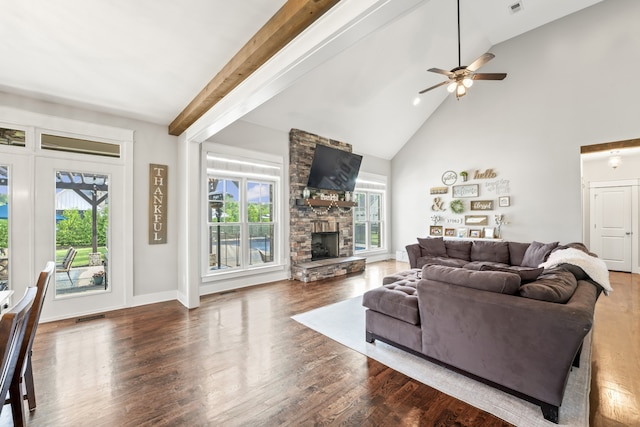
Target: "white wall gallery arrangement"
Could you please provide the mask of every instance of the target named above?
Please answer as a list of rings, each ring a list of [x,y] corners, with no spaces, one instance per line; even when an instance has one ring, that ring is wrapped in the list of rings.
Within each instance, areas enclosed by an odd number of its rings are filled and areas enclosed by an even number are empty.
[[[443,173],[441,179],[443,185],[430,187],[431,207],[432,214],[429,235],[435,237],[500,239],[502,234],[502,226],[507,224],[505,214],[501,212],[510,207],[513,202],[510,193],[510,180],[498,177],[498,173],[493,169],[469,171],[464,170],[458,173],[452,170],[448,170]]]

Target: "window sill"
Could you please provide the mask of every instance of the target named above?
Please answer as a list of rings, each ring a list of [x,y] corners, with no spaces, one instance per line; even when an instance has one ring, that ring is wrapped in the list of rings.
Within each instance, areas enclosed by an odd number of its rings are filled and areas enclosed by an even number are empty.
[[[202,283],[207,283],[216,281],[246,277],[267,274],[265,273],[279,272],[283,271],[288,267],[283,264],[270,264],[261,266],[253,267],[241,270],[228,270],[210,271],[203,275],[201,278]]]

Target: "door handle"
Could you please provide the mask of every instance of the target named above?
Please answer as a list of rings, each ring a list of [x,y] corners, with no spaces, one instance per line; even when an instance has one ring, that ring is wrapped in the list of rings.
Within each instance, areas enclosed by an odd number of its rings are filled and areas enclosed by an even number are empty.
[[[629,232],[624,233],[627,235],[631,235],[633,233]]]

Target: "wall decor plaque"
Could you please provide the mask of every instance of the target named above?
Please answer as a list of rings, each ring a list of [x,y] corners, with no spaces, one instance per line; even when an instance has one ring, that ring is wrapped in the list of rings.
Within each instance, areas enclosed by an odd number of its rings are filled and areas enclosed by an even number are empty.
[[[478,210],[482,211],[487,210],[493,210],[493,200],[475,200],[470,202],[470,210]]]
[[[150,164],[149,167],[149,244],[163,244],[167,243],[167,200],[168,178],[168,165]]]
[[[447,194],[449,189],[449,187],[431,187],[430,190],[430,194],[434,195],[435,194]]]
[[[479,226],[484,225],[488,225],[488,216],[486,215],[466,215],[465,218],[465,225]]]
[[[457,181],[457,177],[458,177],[456,172],[450,170],[445,172],[444,172],[442,176],[442,180],[443,184],[448,185],[453,185]]]
[[[462,198],[469,197],[478,197],[479,193],[479,188],[478,184],[470,184],[468,185],[460,185],[452,187],[453,197],[458,197]]]

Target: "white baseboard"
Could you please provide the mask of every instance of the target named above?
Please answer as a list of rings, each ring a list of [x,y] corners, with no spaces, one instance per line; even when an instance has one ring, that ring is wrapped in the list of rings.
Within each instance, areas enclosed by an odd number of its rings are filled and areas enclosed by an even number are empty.
[[[145,305],[174,300],[178,300],[178,290],[173,290],[171,291],[167,291],[156,293],[134,296],[131,306],[132,307]]]

